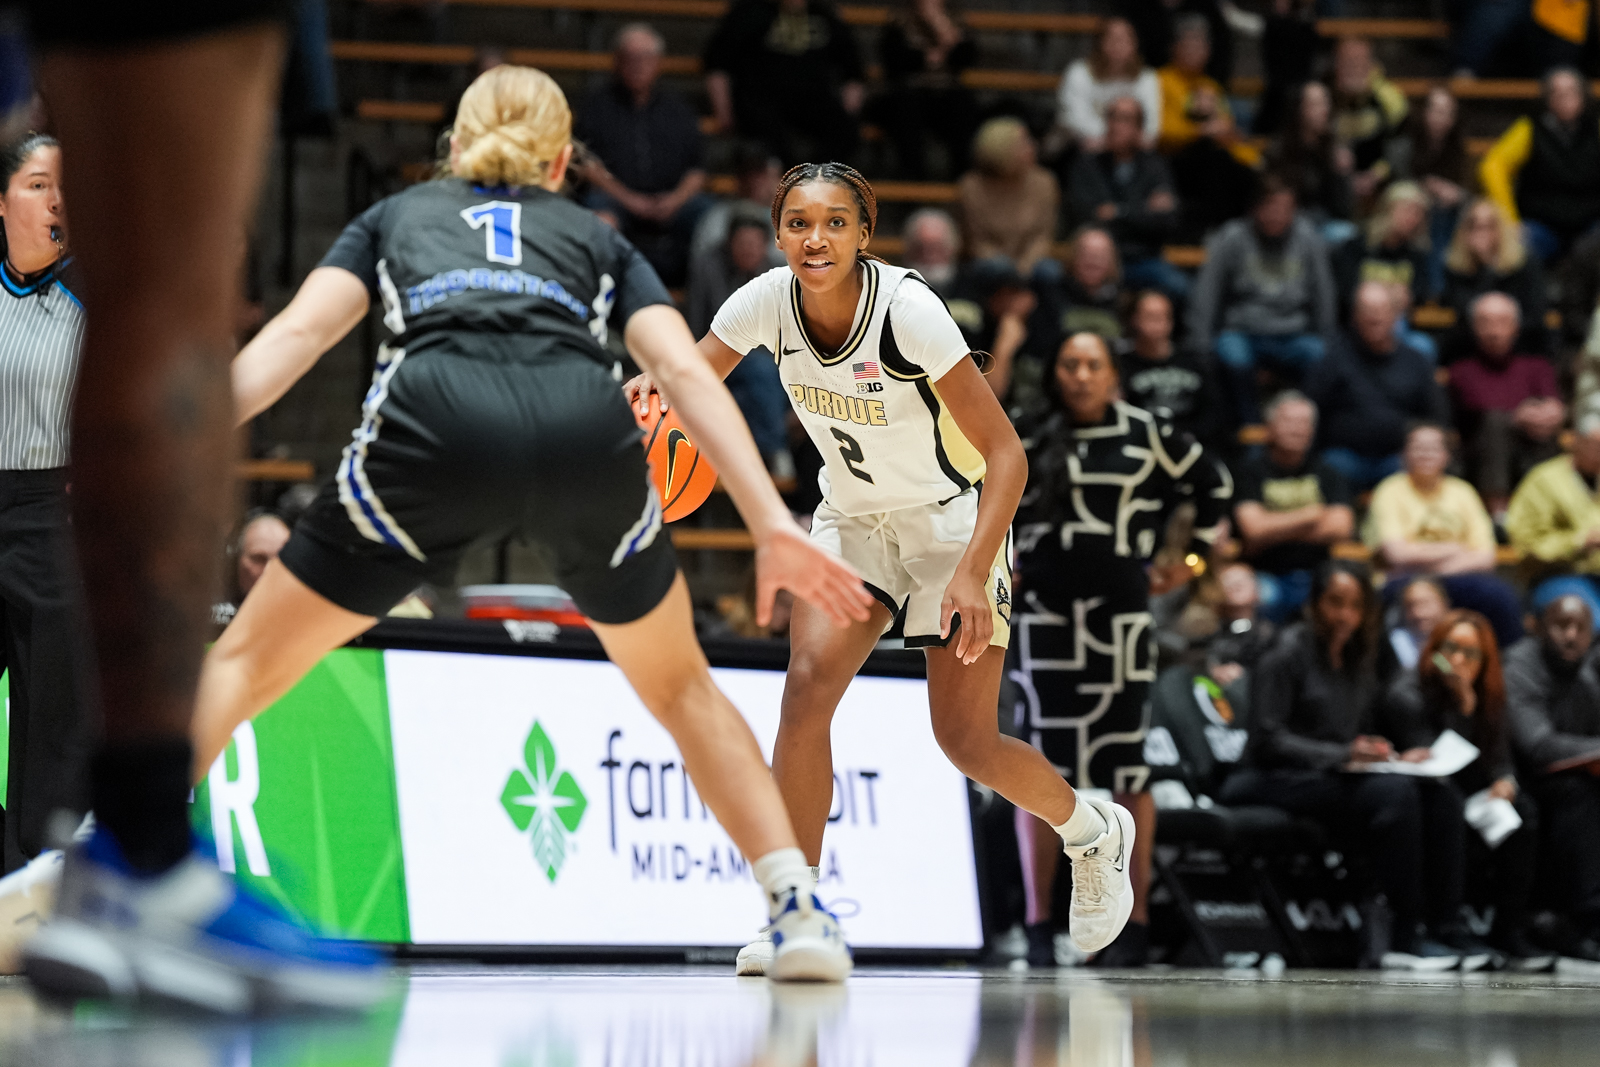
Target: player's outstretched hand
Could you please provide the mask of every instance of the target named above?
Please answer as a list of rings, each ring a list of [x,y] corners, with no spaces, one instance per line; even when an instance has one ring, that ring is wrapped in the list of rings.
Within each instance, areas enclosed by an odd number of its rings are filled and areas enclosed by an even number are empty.
[[[770,622],[775,595],[780,588],[785,588],[821,611],[838,627],[868,620],[873,599],[865,588],[859,575],[844,561],[808,539],[798,527],[787,522],[756,538],[756,622],[765,628]]]
[[[989,646],[994,630],[993,618],[985,585],[987,575],[977,576],[970,573],[964,568],[959,568],[947,588],[941,606],[941,638],[949,639],[953,617],[959,613],[960,623],[954,652],[962,663],[969,665],[976,661]]]
[[[659,405],[660,412],[664,414],[669,406],[665,396],[660,393],[651,377],[648,373],[642,373],[624,383],[623,389],[625,397],[640,417],[647,415],[649,398],[653,396]]]

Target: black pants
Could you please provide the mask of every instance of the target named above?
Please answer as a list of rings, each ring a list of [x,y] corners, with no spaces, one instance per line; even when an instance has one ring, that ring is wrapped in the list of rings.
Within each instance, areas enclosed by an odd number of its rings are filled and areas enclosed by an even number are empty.
[[[1557,890],[1557,904],[1570,912],[1575,922],[1589,930],[1600,929],[1600,780],[1582,770],[1533,778],[1526,786],[1537,803],[1545,825],[1544,839],[1550,851],[1549,870],[1560,874],[1562,883]]]
[[[1463,900],[1465,831],[1462,796],[1450,783],[1389,774],[1351,774],[1306,770],[1262,770],[1250,768],[1231,776],[1224,789],[1223,801],[1232,804],[1264,804],[1325,824],[1336,837],[1362,850],[1395,914],[1396,930],[1411,930],[1422,920],[1436,926],[1456,920]]]
[[[1477,831],[1468,831],[1466,853],[1468,869],[1485,876],[1488,886],[1487,901],[1493,904],[1495,912],[1494,928],[1497,933],[1510,933],[1521,929],[1525,922],[1536,873],[1539,836],[1539,808],[1524,789],[1517,794],[1514,805],[1523,822],[1521,827],[1491,850]]]
[[[977,126],[977,103],[972,91],[962,88],[943,89],[906,87],[890,91],[873,103],[871,112],[895,146],[900,173],[907,178],[927,180],[934,170],[927,151],[931,140],[941,141],[945,149],[945,166],[952,175],[960,176],[968,168],[971,140]]]
[[[9,775],[5,801],[3,867],[8,874],[51,845],[48,829],[53,812],[66,811],[78,816],[88,808],[86,776],[91,729],[87,660],[79,584],[70,549],[63,470],[0,471],[0,669],[8,669],[10,694]]]

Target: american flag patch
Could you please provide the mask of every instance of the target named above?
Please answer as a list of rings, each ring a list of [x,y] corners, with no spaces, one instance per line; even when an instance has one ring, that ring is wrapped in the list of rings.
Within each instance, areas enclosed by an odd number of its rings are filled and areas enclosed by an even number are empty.
[[[852,364],[853,373],[855,380],[874,379],[879,378],[879,369],[877,361],[866,361]]]

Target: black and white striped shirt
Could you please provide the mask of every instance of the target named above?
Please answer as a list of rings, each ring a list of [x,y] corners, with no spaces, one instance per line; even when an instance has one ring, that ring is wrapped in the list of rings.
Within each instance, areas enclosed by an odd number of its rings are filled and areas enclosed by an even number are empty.
[[[19,285],[0,265],[0,470],[33,470],[65,467],[69,459],[70,412],[85,325],[84,307],[73,290],[69,260],[26,285]]]

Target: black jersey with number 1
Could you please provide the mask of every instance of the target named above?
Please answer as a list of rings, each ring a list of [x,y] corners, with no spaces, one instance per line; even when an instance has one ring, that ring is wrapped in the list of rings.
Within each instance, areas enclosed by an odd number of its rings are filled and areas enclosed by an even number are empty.
[[[485,188],[457,178],[423,183],[377,204],[349,225],[319,265],[344,268],[363,280],[383,307],[385,324],[394,335],[390,343],[415,352],[437,343],[451,343],[451,333],[516,335],[530,357],[565,348],[611,364],[604,347],[608,329],[623,324],[641,306],[672,303],[668,293],[641,253],[591,212],[542,188]]]
[[[464,552],[472,545],[520,530],[550,548],[559,581],[585,614],[603,623],[631,622],[655,607],[671,584],[677,569],[634,422],[605,346],[608,330],[622,330],[635,310],[671,301],[651,267],[626,240],[588,211],[544,189],[490,189],[451,178],[421,185],[381,202],[350,224],[320,264],[354,273],[381,304],[390,339],[381,346],[359,425],[333,479],[306,514],[280,558],[311,589],[351,611],[378,616],[422,582],[449,583]]]

